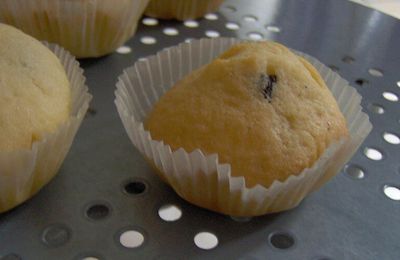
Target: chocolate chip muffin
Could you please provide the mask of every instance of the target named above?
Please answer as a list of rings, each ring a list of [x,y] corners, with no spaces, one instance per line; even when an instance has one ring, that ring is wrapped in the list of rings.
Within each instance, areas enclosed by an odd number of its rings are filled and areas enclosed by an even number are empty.
[[[337,140],[348,135],[346,122],[334,98],[317,71],[311,64],[282,45],[274,42],[249,42],[235,45],[207,65],[186,76],[173,87],[157,102],[145,121],[145,128],[150,132],[152,139],[161,141],[171,146],[172,150],[183,148],[189,153],[199,148],[204,154],[218,154],[220,163],[231,164],[232,176],[244,176],[248,188],[259,184],[267,188],[275,181],[285,181],[289,176],[298,174],[310,167],[318,160],[328,146]]]

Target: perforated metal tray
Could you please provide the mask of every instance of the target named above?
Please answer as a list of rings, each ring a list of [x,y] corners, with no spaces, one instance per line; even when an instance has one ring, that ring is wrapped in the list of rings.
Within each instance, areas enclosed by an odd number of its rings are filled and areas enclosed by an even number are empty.
[[[400,73],[400,21],[380,13],[343,0],[249,0],[227,0],[218,12],[196,22],[183,23],[168,21],[144,20],[135,37],[116,53],[103,58],[82,61],[90,90],[94,97],[91,108],[57,177],[34,198],[15,209],[0,216],[0,259],[186,259],[197,258],[218,259],[223,257],[227,259],[400,259],[400,203],[399,199],[400,177],[400,111]],[[157,178],[143,158],[129,141],[114,107],[114,87],[119,74],[138,59],[190,38],[213,37],[218,35],[257,39],[272,39],[314,56],[333,68],[355,85],[364,98],[362,104],[375,128],[358,152],[341,173],[320,190],[310,195],[296,209],[282,213],[250,219],[234,219],[201,209],[185,202]],[[159,215],[159,210],[170,203],[177,207],[162,212],[161,216],[178,220],[165,222]],[[196,235],[201,232],[210,238],[205,240]],[[212,247],[209,251],[199,247]]]

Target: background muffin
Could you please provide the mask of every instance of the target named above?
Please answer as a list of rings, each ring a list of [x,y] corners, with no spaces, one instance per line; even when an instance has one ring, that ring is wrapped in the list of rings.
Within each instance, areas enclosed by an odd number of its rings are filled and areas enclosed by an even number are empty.
[[[145,14],[152,17],[164,19],[172,19],[183,20],[200,18],[207,13],[216,11],[221,4],[222,4],[223,0],[151,0],[145,11]]]
[[[6,23],[14,26],[33,36],[37,39],[59,44],[69,51],[74,55],[78,57],[96,57],[104,55],[111,52],[120,46],[132,36],[135,32],[137,27],[137,23],[143,12],[149,0],[120,0],[116,2],[107,0],[81,0],[77,1],[65,0],[4,0],[0,2],[0,22]]]
[[[69,54],[55,45],[53,48],[61,58],[61,61],[45,46],[35,39],[8,25],[0,24],[0,212],[5,211],[21,203],[30,197],[43,187],[57,172],[67,153],[77,130],[87,109],[90,97],[84,84],[84,78],[77,62]],[[65,66],[69,66],[66,72]]]

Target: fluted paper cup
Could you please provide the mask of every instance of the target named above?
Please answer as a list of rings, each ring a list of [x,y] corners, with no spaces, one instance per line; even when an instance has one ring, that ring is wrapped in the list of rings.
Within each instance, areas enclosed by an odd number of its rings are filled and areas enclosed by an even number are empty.
[[[38,39],[59,44],[69,51],[78,58],[91,57],[98,57],[111,52],[120,46],[126,41],[135,33],[138,21],[149,1],[150,0],[121,0],[117,1],[103,0],[68,1],[64,0],[2,0],[0,3],[0,22],[6,23],[18,28]]]
[[[183,21],[183,20],[200,18],[207,13],[216,11],[221,4],[225,0],[151,0],[145,11],[145,14],[152,17],[164,19],[175,19]]]
[[[154,166],[161,177],[172,186],[175,191],[183,198],[192,203],[208,209],[232,216],[256,216],[290,209],[298,205],[306,195],[320,187],[336,174],[352,156],[372,129],[368,116],[363,112],[360,104],[361,97],[354,88],[350,86],[348,82],[317,60],[305,54],[297,52],[315,66],[331,91],[347,121],[350,137],[341,139],[329,146],[311,168],[307,168],[297,175],[292,175],[282,182],[276,180],[268,187],[257,185],[251,188],[246,187],[245,177],[232,177],[230,164],[219,164],[218,154],[204,154],[199,148],[189,153],[182,148],[173,151],[170,146],[162,141],[153,140],[150,133],[144,129],[143,123],[147,115],[160,97],[179,80],[192,71],[210,62],[220,54],[231,46],[242,41],[237,39],[220,38],[196,40],[182,44],[162,51],[155,55],[139,61],[132,67],[126,69],[119,79],[117,86],[115,103],[125,128],[132,142],[137,148]]]
[[[58,128],[55,132],[44,135],[41,140],[33,143],[31,149],[21,149],[8,152],[0,152],[0,213],[10,209],[25,201],[36,193],[55,176],[68,152],[73,141],[75,135],[87,111],[91,97],[85,84],[85,79],[83,72],[75,58],[62,48],[53,44],[46,44],[55,54],[59,58],[61,63],[64,67],[70,83],[71,91],[71,113],[69,119]]]

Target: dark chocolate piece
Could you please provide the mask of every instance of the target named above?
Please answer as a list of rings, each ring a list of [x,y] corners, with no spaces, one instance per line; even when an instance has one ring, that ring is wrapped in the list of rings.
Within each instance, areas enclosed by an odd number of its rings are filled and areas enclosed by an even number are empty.
[[[274,89],[276,82],[277,84],[277,76],[275,75],[271,75],[261,74],[260,77],[258,84],[260,87],[262,91],[264,98],[266,98],[270,103],[272,99],[273,87]]]

